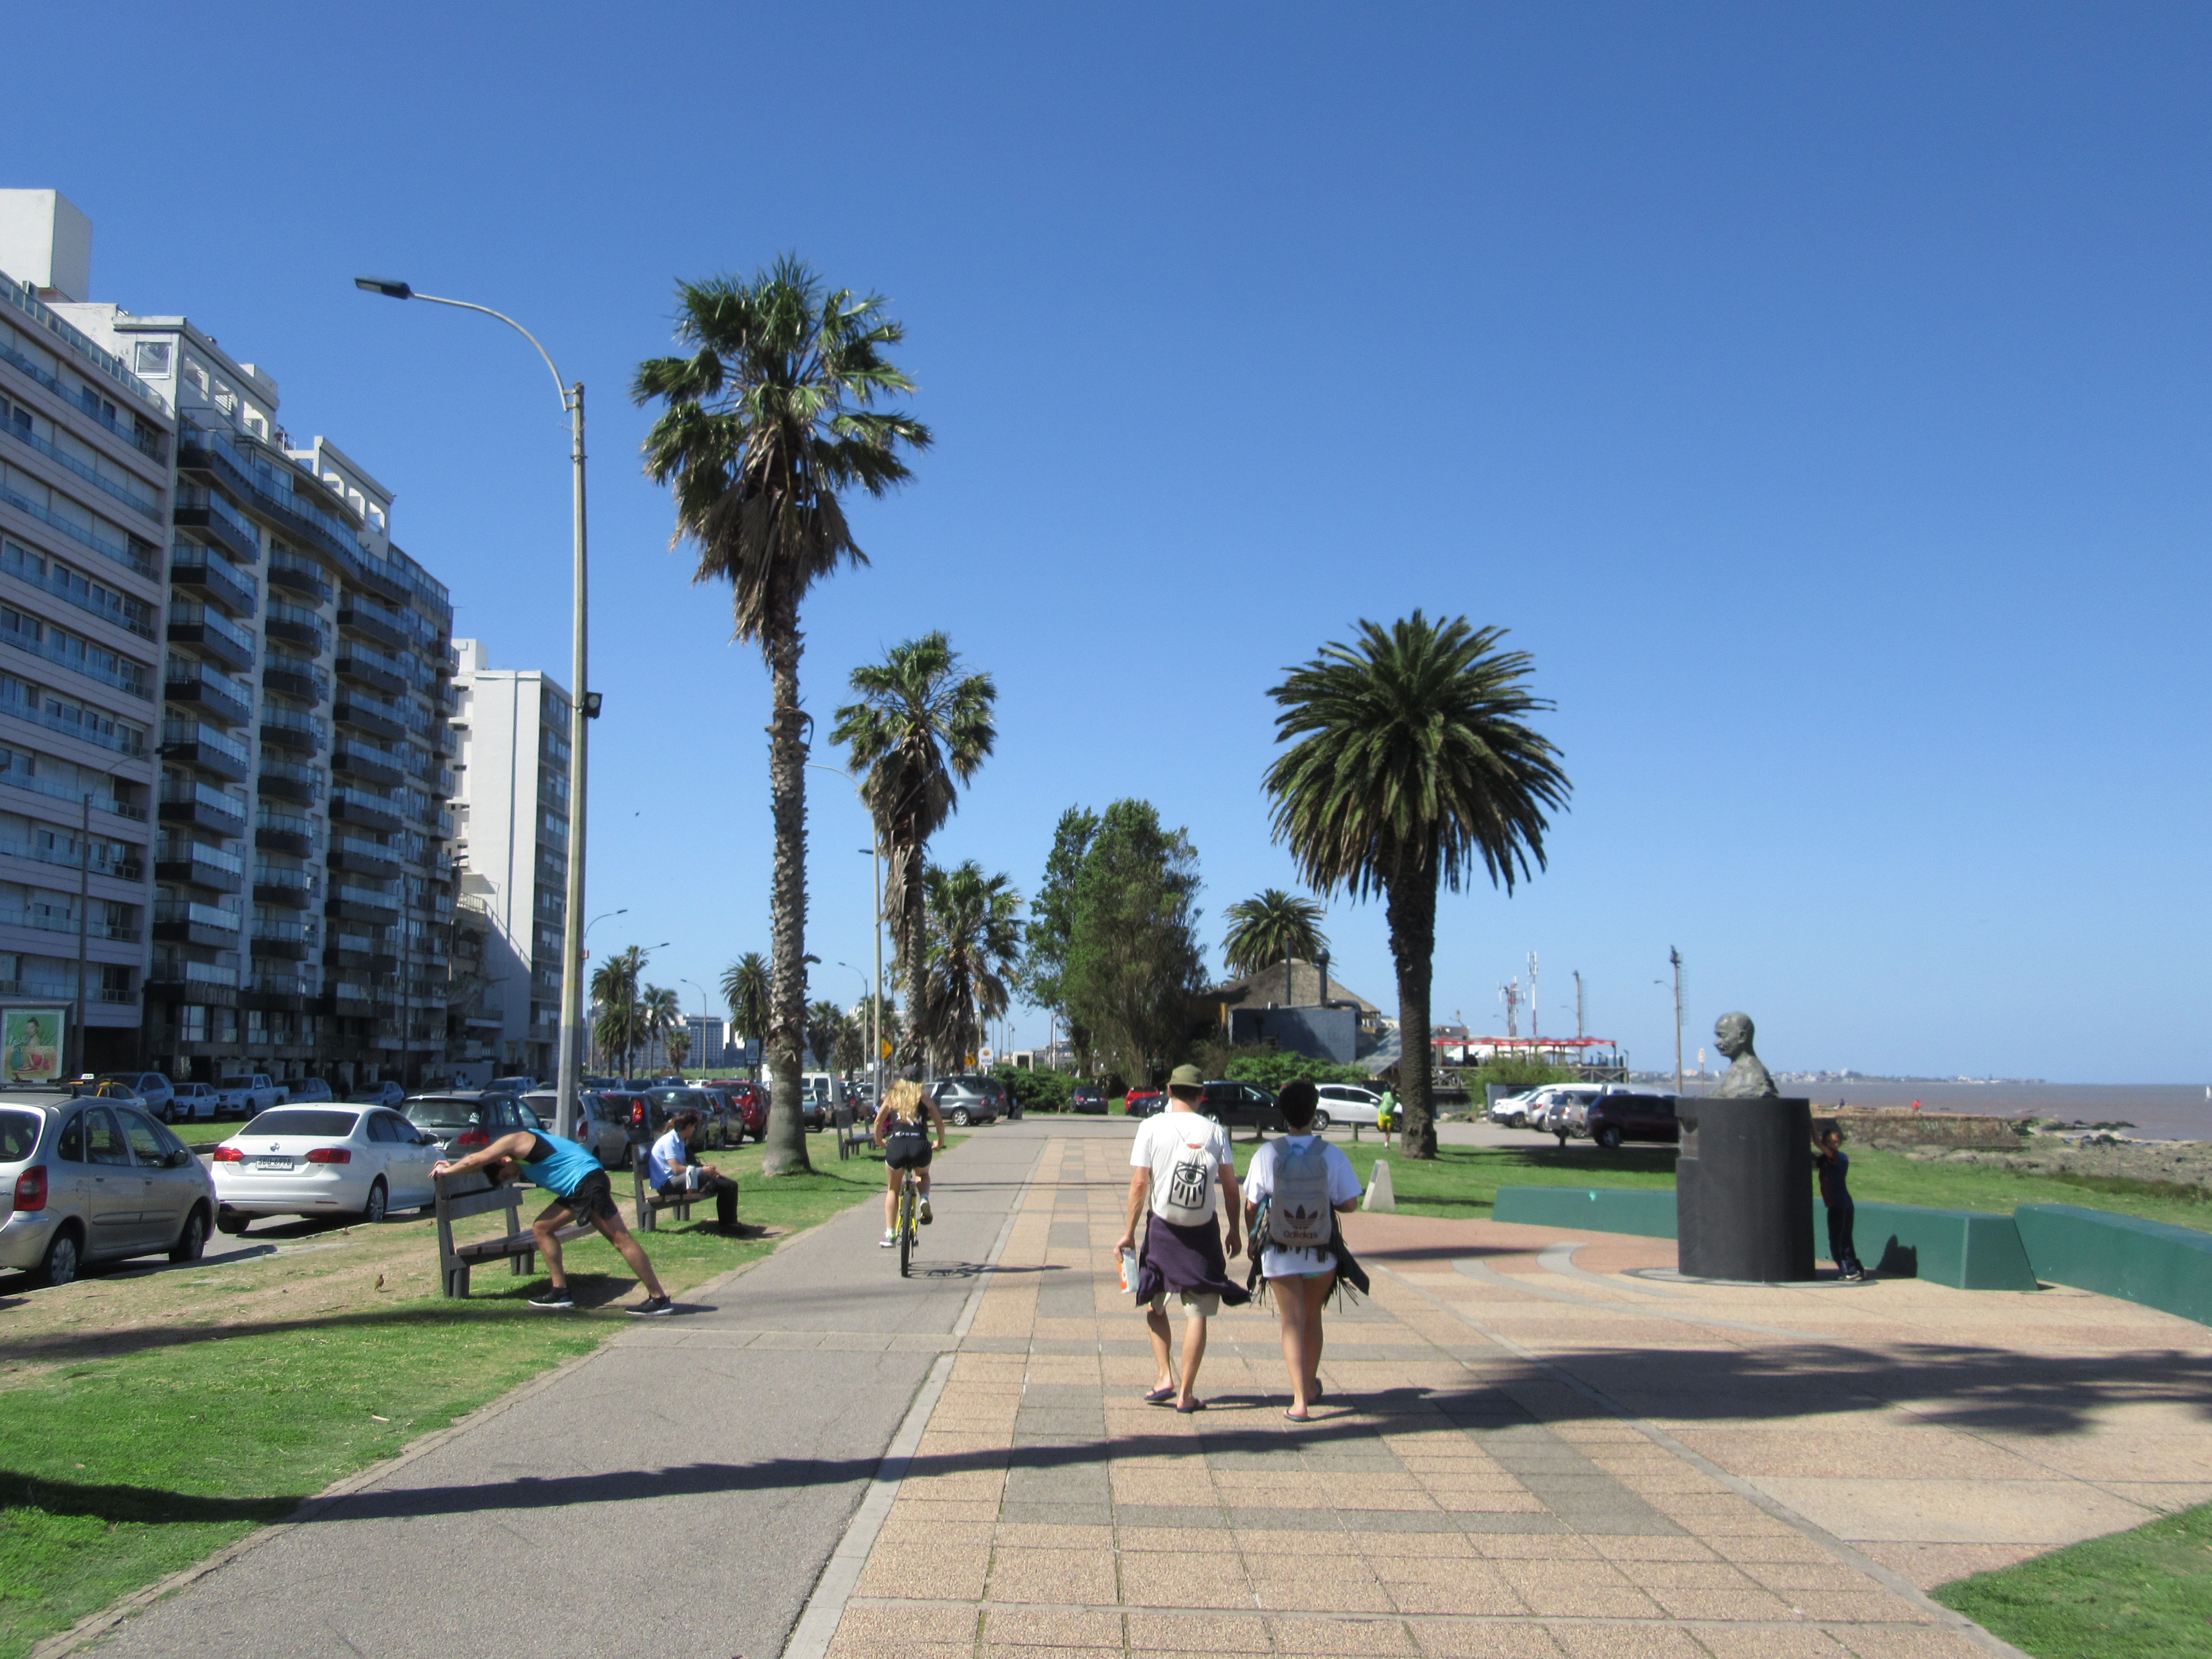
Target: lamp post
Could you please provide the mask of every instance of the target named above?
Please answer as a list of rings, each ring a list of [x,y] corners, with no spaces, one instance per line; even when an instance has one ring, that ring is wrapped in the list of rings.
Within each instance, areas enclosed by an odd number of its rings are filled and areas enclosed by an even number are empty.
[[[568,384],[538,338],[511,317],[483,306],[416,292],[405,282],[361,276],[354,280],[361,290],[400,300],[416,300],[480,313],[508,325],[532,343],[552,374],[572,431],[574,597],[568,807],[570,830],[563,927],[563,988],[556,1134],[564,1140],[573,1139],[582,1031],[582,912],[585,888],[586,754],[586,720],[598,714],[599,696],[587,690],[587,615],[585,411],[583,382]]]

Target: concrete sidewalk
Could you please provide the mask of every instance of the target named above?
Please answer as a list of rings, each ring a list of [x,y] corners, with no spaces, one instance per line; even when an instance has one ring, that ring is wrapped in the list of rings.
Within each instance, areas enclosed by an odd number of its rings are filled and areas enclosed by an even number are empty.
[[[1152,1374],[1142,1328],[1111,1275],[1127,1181],[1127,1137],[1069,1124],[1055,1133],[940,1396],[910,1431],[914,1451],[863,1546],[856,1583],[825,1583],[802,1630],[823,1632],[830,1659],[883,1656],[1419,1655],[1933,1659],[2013,1650],[1926,1599],[1924,1587],[2212,1497],[2212,1331],[2081,1292],[1968,1293],[1908,1281],[1814,1289],[1703,1289],[1638,1275],[1672,1266],[1672,1244],[1480,1223],[1355,1217],[1351,1235],[1374,1272],[1376,1297],[1328,1320],[1325,1402],[1312,1425],[1290,1425],[1274,1315],[1243,1310],[1216,1320],[1199,1390],[1211,1408],[1187,1418],[1139,1401]]]

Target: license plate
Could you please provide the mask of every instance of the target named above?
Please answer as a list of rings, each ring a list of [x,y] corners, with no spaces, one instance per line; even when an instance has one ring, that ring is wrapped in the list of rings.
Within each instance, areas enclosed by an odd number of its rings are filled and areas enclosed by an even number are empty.
[[[253,1161],[252,1166],[255,1170],[263,1171],[291,1172],[296,1166],[295,1160],[283,1158],[260,1158]]]

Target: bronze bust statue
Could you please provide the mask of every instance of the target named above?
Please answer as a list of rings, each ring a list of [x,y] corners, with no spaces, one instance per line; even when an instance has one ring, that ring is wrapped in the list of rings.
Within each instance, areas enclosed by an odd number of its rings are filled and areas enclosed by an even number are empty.
[[[1778,1090],[1774,1079],[1753,1051],[1754,1024],[1747,1014],[1737,1012],[1723,1014],[1715,1025],[1715,1041],[1719,1052],[1733,1062],[1713,1094],[1717,1098],[1778,1097]]]

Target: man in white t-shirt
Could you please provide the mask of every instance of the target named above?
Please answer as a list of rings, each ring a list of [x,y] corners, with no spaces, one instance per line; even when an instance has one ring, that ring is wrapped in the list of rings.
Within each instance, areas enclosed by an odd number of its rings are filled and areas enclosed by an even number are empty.
[[[1247,1300],[1247,1292],[1227,1279],[1226,1259],[1241,1254],[1242,1210],[1230,1138],[1221,1125],[1195,1110],[1204,1094],[1203,1079],[1195,1066],[1176,1067],[1170,1078],[1168,1109],[1143,1121],[1133,1147],[1127,1228],[1116,1248],[1125,1256],[1136,1248],[1141,1224],[1145,1242],[1128,1286],[1143,1304],[1157,1364],[1156,1386],[1144,1396],[1152,1404],[1175,1402],[1176,1411],[1188,1413],[1205,1408],[1194,1392],[1206,1346],[1207,1321],[1226,1297],[1233,1305]],[[1178,1296],[1186,1314],[1183,1363],[1178,1385],[1165,1301],[1170,1290]],[[1224,1216],[1229,1234],[1224,1256],[1219,1228]]]

